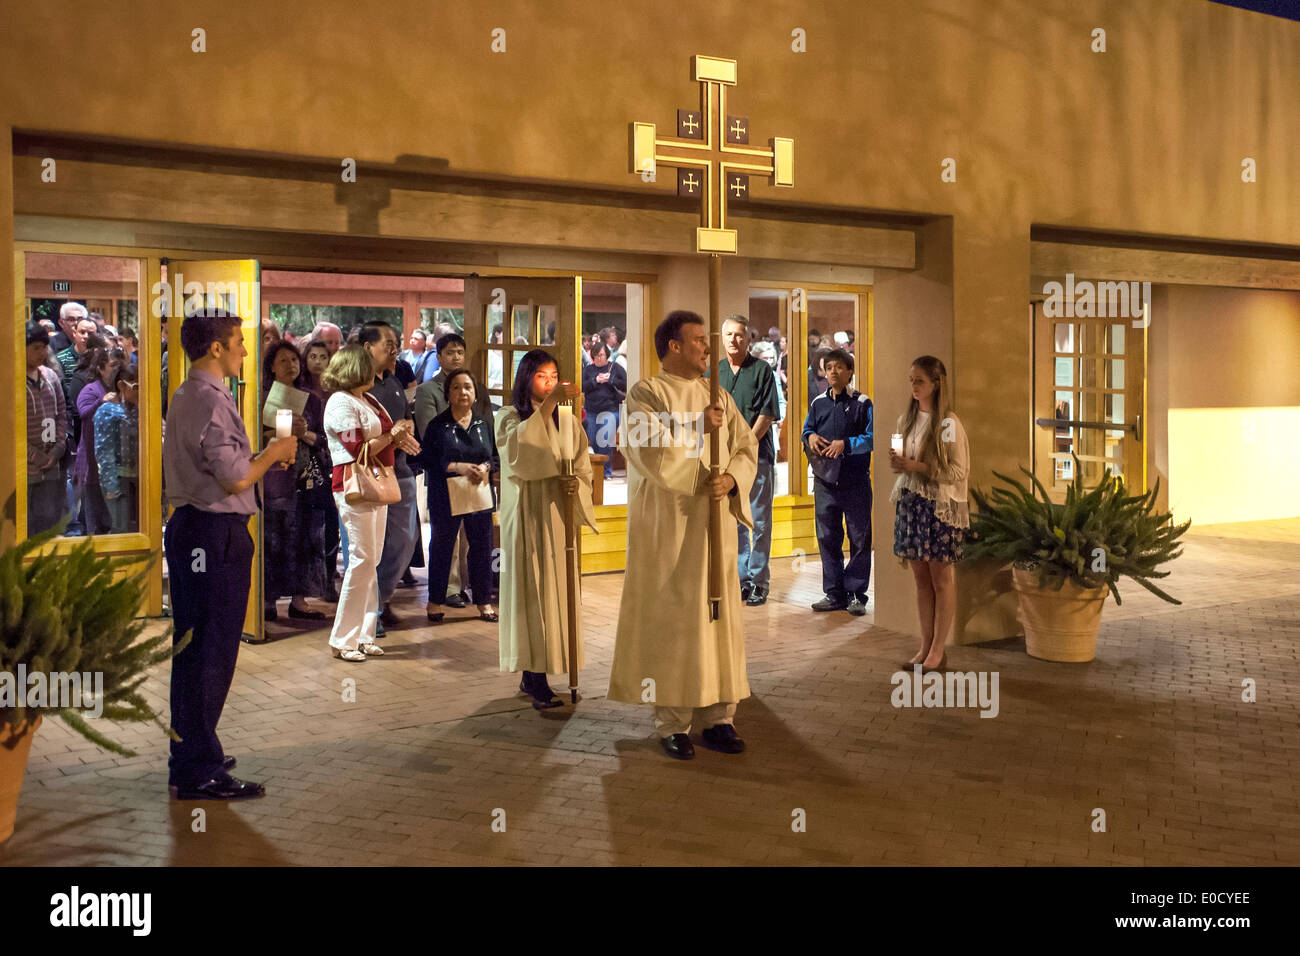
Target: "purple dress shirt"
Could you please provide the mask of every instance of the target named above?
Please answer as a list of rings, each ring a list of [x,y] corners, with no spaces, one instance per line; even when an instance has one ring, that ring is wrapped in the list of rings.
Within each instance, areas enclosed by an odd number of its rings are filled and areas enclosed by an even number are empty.
[[[238,482],[247,476],[253,453],[239,410],[230,391],[221,379],[192,367],[186,381],[177,389],[168,406],[163,454],[164,475],[168,501],[174,507],[190,505],[207,512],[252,515],[257,511],[256,486],[251,486],[239,494],[231,495],[225,491],[222,482]]]

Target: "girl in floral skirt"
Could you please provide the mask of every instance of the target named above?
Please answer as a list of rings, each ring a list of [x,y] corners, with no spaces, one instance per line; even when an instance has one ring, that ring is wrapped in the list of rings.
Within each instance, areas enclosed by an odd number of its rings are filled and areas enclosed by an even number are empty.
[[[916,654],[905,663],[909,667],[920,664],[924,672],[942,668],[946,662],[945,646],[955,613],[955,562],[961,559],[963,542],[969,523],[967,484],[969,472],[969,450],[965,428],[949,404],[950,394],[946,368],[937,357],[926,355],[914,360],[909,375],[912,396],[906,411],[899,419],[898,430],[903,436],[903,453],[890,449],[890,467],[898,476],[890,499],[896,503],[894,554],[910,564],[916,584],[922,642]]]

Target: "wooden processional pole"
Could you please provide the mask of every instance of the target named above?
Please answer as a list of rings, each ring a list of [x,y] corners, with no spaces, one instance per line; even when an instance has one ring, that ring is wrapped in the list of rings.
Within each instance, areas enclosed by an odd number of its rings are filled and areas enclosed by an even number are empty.
[[[677,111],[677,136],[658,138],[655,124],[634,122],[629,125],[630,171],[647,183],[656,181],[659,166],[677,169],[677,194],[701,200],[701,219],[696,231],[696,252],[709,255],[709,342],[713,369],[710,386],[710,404],[719,402],[720,320],[721,255],[738,252],[738,233],[726,226],[727,202],[748,200],[749,177],[764,174],[771,186],[793,187],[793,139],[771,137],[767,148],[750,146],[748,118],[726,113],[727,88],[737,85],[735,60],[698,55],[692,57],[692,79],[700,84],[700,109]],[[710,500],[708,536],[709,562],[709,620],[718,620],[724,587],[721,528],[721,501]],[[720,476],[720,431],[710,433],[710,476]]]
[[[708,536],[709,613],[711,622],[719,619],[723,588],[721,500],[710,496]],[[720,376],[717,364],[722,353],[720,334],[720,309],[721,255],[714,253],[709,256],[709,336],[710,358],[714,365],[710,379],[710,406],[720,402]],[[710,478],[721,476],[720,459],[720,430],[716,429],[710,433]]]

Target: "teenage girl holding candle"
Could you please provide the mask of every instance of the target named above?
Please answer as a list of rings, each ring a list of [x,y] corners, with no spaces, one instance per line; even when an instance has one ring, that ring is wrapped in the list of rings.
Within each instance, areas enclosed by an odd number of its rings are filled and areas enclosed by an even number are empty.
[[[501,671],[523,671],[520,690],[530,696],[536,710],[560,706],[563,701],[550,689],[547,674],[568,672],[567,574],[565,561],[567,498],[576,495],[580,520],[596,531],[592,498],[592,471],[584,431],[568,402],[582,393],[578,385],[560,382],[555,359],[543,349],[526,352],[516,373],[511,403],[497,414],[495,424],[501,471],[501,605],[504,617],[499,630]],[[582,645],[578,643],[578,667],[583,665]],[[573,461],[572,474],[566,474],[565,461]]]
[[[915,360],[909,371],[911,399],[897,426],[902,439],[902,451],[897,450],[897,441],[891,442],[889,465],[898,476],[890,499],[896,503],[894,554],[909,563],[916,583],[921,635],[920,648],[905,666],[921,665],[924,672],[943,668],[946,662],[945,646],[955,613],[955,562],[961,559],[963,542],[969,523],[967,484],[969,472],[969,449],[964,427],[950,405],[950,390],[945,366],[937,357],[926,355]]]

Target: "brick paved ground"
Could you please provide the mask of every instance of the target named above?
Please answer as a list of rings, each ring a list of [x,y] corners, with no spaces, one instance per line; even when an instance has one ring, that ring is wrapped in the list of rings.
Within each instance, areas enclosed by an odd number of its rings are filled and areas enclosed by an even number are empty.
[[[1123,607],[1107,604],[1096,662],[1079,666],[1030,660],[1014,642],[951,650],[950,662],[962,669],[1000,672],[1000,714],[981,720],[975,710],[892,708],[890,675],[911,649],[909,639],[844,615],[813,615],[805,606],[818,596],[819,568],[776,561],[772,602],[748,613],[749,674],[755,695],[741,705],[737,724],[752,749],[739,758],[702,750],[692,763],[671,762],[658,751],[645,709],[605,701],[621,574],[587,578],[584,593],[591,663],[582,680],[590,696],[577,707],[537,715],[498,671],[495,628],[469,619],[391,633],[385,657],[354,666],[328,658],[324,633],[297,632],[262,646],[246,646],[220,732],[242,775],[266,783],[268,798],[231,805],[168,802],[164,740],[152,726],[131,726],[116,733],[141,755],[119,759],[88,745],[57,722],[47,722],[35,741],[14,838],[0,850],[0,864],[779,864],[1300,864],[1300,627],[1300,524],[1299,520],[1203,528],[1191,539],[1168,587],[1187,602],[1175,609],[1130,586]],[[421,622],[423,592],[401,591],[400,613]],[[166,703],[166,668],[146,685],[151,700]],[[357,703],[340,702],[342,679],[357,680]],[[1107,812],[1107,833],[1091,832],[1091,814],[1098,806]],[[191,812],[206,807],[207,831],[192,833]],[[1258,702],[1241,702],[1241,681],[1258,683]],[[795,808],[806,811],[807,832],[791,832]],[[490,829],[496,808],[506,811],[506,833]]]

